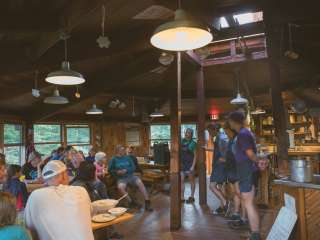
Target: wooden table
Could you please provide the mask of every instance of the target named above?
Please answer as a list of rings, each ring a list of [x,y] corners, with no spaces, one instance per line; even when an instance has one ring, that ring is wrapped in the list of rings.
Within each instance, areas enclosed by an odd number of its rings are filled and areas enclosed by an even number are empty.
[[[130,213],[126,213],[121,216],[111,221],[103,223],[98,223],[92,222],[92,231],[104,228],[117,224],[125,222],[131,220],[134,216],[134,215]]]

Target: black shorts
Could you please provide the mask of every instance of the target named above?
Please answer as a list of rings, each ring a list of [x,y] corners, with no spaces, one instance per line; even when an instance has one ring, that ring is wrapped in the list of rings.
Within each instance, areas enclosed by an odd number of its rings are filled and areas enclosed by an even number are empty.
[[[256,183],[256,175],[254,171],[253,164],[254,163],[250,160],[248,159],[244,161],[242,161],[237,163],[237,173],[239,180],[239,184],[240,192],[243,193],[251,192],[254,185],[255,187]]]

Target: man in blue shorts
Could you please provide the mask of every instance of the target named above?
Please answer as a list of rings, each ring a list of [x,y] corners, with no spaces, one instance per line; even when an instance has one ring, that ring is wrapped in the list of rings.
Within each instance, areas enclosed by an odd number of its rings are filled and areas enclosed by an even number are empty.
[[[259,225],[259,215],[254,203],[255,190],[254,181],[255,164],[258,160],[255,139],[251,131],[245,127],[245,116],[242,112],[236,111],[229,114],[229,121],[231,128],[235,130],[238,133],[235,151],[236,166],[239,180],[239,186],[241,197],[242,202],[246,210],[248,217],[251,231],[251,235],[250,240],[260,240]]]
[[[218,123],[212,123],[207,126],[207,129],[211,137],[215,138],[214,141],[214,148],[209,150],[206,146],[206,151],[213,151],[212,173],[210,177],[210,184],[209,186],[211,191],[216,195],[220,202],[220,206],[213,213],[216,215],[225,215],[227,211],[229,206],[229,202],[226,198],[224,193],[222,190],[224,182],[226,184],[227,176],[226,170],[225,168],[226,154],[228,146],[228,138],[224,131]]]
[[[113,176],[117,178],[117,183],[119,191],[123,195],[127,194],[126,188],[128,184],[130,185],[137,186],[144,197],[145,201],[145,210],[152,211],[150,200],[146,189],[143,183],[140,178],[134,175],[135,170],[135,166],[130,156],[126,155],[126,149],[121,145],[117,145],[115,151],[116,153],[114,157],[109,161],[108,166],[108,170]],[[131,206],[138,206],[129,196],[127,198]]]

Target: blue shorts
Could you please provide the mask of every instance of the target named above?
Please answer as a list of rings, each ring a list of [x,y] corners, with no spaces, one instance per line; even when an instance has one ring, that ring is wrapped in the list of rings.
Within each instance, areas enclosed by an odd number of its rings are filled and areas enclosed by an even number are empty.
[[[237,173],[239,180],[239,184],[240,192],[243,193],[251,192],[253,187],[255,184],[254,171],[253,166],[253,162],[250,160],[248,159],[237,163]]]
[[[216,162],[215,164],[214,162],[214,167],[212,173],[210,177],[210,182],[214,182],[220,184],[225,183],[227,179],[227,175],[225,167],[225,164],[221,162]]]
[[[235,183],[239,181],[239,180],[236,170],[227,170],[227,177],[228,183],[234,184]]]
[[[129,175],[131,176],[122,177],[118,179],[118,184],[122,184],[129,185],[127,184],[135,186],[137,185],[137,182],[139,179],[140,178],[134,175]]]

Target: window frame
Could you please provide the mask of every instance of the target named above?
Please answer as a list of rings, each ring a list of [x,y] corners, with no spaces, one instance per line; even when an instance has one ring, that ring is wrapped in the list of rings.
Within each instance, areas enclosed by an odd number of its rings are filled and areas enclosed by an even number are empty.
[[[170,146],[171,141],[171,124],[165,123],[153,123],[155,124],[150,124],[149,127],[149,143],[151,147],[153,146],[152,142],[157,142],[155,141],[162,142],[168,142]],[[152,139],[151,136],[152,136],[151,131],[151,126],[160,126],[162,125],[166,125],[170,127],[170,133],[169,131],[170,137],[169,139],[168,139],[162,138],[164,139]]]
[[[69,123],[67,124],[63,124],[64,136],[64,145],[67,146],[72,146],[76,148],[78,146],[83,147],[88,146],[90,150],[90,148],[92,145],[92,129],[91,125],[87,123],[88,124],[82,123],[77,124],[75,123]],[[76,143],[68,142],[68,132],[67,134],[68,128],[88,128],[89,130],[89,142],[87,143]],[[84,152],[84,153],[86,157],[88,153]],[[72,127],[67,127],[69,126],[74,126]]]
[[[23,165],[25,162],[25,124],[19,121],[2,121],[4,122],[0,122],[0,133],[1,135],[0,140],[1,144],[0,147],[3,151],[3,152],[6,156],[5,149],[8,147],[19,147],[19,152],[20,158],[19,165]],[[20,125],[21,127],[20,134],[21,132],[20,141],[19,143],[10,143],[6,144],[5,141],[5,125]],[[14,163],[8,163],[11,164],[16,164]]]

